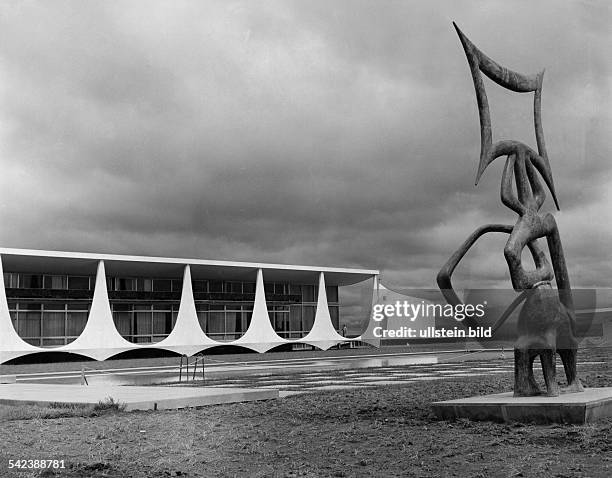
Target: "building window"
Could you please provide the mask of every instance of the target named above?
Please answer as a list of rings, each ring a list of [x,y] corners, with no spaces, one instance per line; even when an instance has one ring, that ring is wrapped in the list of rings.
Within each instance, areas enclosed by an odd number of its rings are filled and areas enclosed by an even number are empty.
[[[30,289],[39,289],[43,288],[43,284],[42,275],[36,274],[19,274],[19,288]]]
[[[90,276],[79,276],[31,274],[19,273],[4,273],[5,288],[37,289],[60,290],[72,289],[75,290],[89,290],[93,285]]]
[[[63,275],[48,275],[44,277],[44,288],[49,289],[64,290],[68,288],[67,276]]]
[[[67,283],[68,289],[73,290],[90,290],[90,278],[87,276],[68,276]]]
[[[212,304],[209,309],[207,320],[207,326],[208,334],[211,338],[222,339],[225,334],[225,316],[224,305]]]
[[[290,338],[300,338],[306,335],[306,334],[302,325],[302,305],[290,305],[290,314],[289,321],[291,334]]]
[[[314,323],[315,316],[316,312],[316,306],[306,305],[303,308],[303,331],[310,331]]]
[[[225,292],[230,293],[237,294],[241,294],[243,290],[242,287],[242,283],[240,282],[226,282],[225,285]]]
[[[231,302],[225,303],[205,303],[196,301],[196,310],[202,331],[212,339],[219,341],[229,341],[237,339],[244,334],[250,325],[253,307],[252,303]]]
[[[192,282],[193,292],[196,293],[207,293],[208,291],[208,281],[204,280],[193,280]]]
[[[71,341],[80,335],[84,329],[87,322],[90,304],[86,303],[69,303],[67,305],[66,319],[67,317],[66,334],[67,338]]]
[[[182,292],[182,279],[163,279],[145,278],[141,277],[137,278],[115,277],[107,277],[107,291],[158,292]]]
[[[153,291],[153,280],[149,278],[141,278],[137,279],[137,289],[138,291],[149,292]]]
[[[213,281],[209,281],[209,292],[214,293],[222,293],[223,291],[223,283],[222,281],[212,280]]]
[[[286,338],[290,338],[291,331],[290,322],[290,306],[286,305],[282,306],[275,306],[269,307],[269,313],[272,324],[275,330],[279,336]]]
[[[175,324],[178,315],[179,303],[175,302],[157,302],[155,303],[135,303],[131,304],[119,303],[112,303],[112,310],[114,323],[117,330],[125,339],[134,343],[153,343],[161,341],[170,334]]]
[[[208,304],[196,303],[196,312],[200,326],[203,332],[207,334],[207,320],[209,308]]]
[[[17,288],[19,287],[18,282],[18,274],[16,273],[12,273],[8,272],[10,273],[3,273],[5,288]]]
[[[37,346],[55,346],[69,343],[81,334],[85,327],[92,300],[68,300],[50,297],[43,299],[23,299],[11,298],[9,293],[9,313],[16,331],[27,342]],[[178,315],[179,303],[176,296],[169,303],[167,294],[152,302],[148,294],[146,300],[112,299],[111,304],[114,322],[118,332],[129,341],[136,343],[154,343],[164,339],[171,333]],[[276,332],[282,337],[289,339],[304,337],[312,328],[315,319],[318,286],[311,284],[292,284],[281,282],[264,283],[266,293],[274,296],[268,300],[269,319]],[[201,328],[210,337],[219,341],[235,340],[246,332],[252,320],[253,302],[252,296],[248,301],[232,300],[196,300],[196,312]],[[4,273],[6,289],[21,287],[55,290],[92,290],[95,283],[93,276],[78,276],[49,274],[15,273]],[[182,280],[177,278],[154,278],[106,277],[109,291],[176,292],[182,291]],[[192,281],[193,291],[199,293],[255,294],[256,282],[224,281],[199,279]],[[340,327],[338,286],[327,286],[326,291],[331,322],[337,331]],[[298,296],[298,302],[288,300],[287,295]]]
[[[115,286],[113,290],[118,291],[137,291],[137,280],[134,278],[126,278],[116,277],[114,283],[115,281]]]
[[[315,292],[315,286],[313,285],[302,285],[302,300],[303,302],[312,303],[316,301]]]
[[[172,291],[172,281],[168,279],[154,279],[153,284],[153,290],[156,292],[168,292]]]
[[[326,291],[327,301],[330,302],[335,303],[339,302],[338,290],[338,286],[326,286]]]
[[[132,319],[131,309],[130,305],[126,304],[115,304],[112,306],[113,312],[113,317],[116,328],[120,335],[129,340],[133,334]]]
[[[14,328],[20,337],[26,342],[36,346],[47,347],[64,345],[73,341],[81,334],[85,327],[91,302],[47,302],[43,303],[11,302],[9,308]]]
[[[339,317],[339,307],[337,306],[329,306],[329,311],[331,319],[332,324],[335,330],[339,331],[340,330]]]
[[[287,303],[276,296],[274,301],[268,299],[268,311],[271,323],[277,334],[283,338],[292,339],[297,339],[306,336],[311,330],[315,320],[318,286],[310,284],[267,283],[267,293],[271,294],[273,290],[274,296],[285,295],[296,295],[300,297],[300,303]],[[332,300],[337,298],[337,286],[330,286],[329,290]]]

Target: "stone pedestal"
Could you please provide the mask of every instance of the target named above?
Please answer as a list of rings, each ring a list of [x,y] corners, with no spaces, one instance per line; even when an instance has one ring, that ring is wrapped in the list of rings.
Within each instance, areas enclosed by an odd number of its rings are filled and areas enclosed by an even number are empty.
[[[16,375],[0,375],[0,384],[16,383]]]
[[[585,424],[612,417],[612,387],[604,388],[588,388],[583,392],[562,394],[557,397],[536,396],[532,397],[514,397],[512,392],[472,397],[433,403],[433,410],[437,417],[443,419],[450,419],[467,418],[473,420],[487,420],[500,422],[547,423],[560,423]]]

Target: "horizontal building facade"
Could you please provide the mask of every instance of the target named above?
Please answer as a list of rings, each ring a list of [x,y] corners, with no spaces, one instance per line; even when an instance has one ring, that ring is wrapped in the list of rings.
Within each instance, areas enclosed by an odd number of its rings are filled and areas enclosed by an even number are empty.
[[[220,345],[235,345],[262,352],[283,344],[307,344],[325,349],[345,340],[338,332],[341,323],[338,287],[353,284],[376,277],[379,271],[367,270],[168,258],[11,249],[0,249],[0,363],[29,354],[52,351],[76,353],[100,360],[131,350],[156,348],[189,355]]]

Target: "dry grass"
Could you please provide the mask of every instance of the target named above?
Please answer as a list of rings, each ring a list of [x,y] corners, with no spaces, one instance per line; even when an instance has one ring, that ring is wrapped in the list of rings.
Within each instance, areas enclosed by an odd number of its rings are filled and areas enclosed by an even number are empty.
[[[42,406],[34,404],[6,405],[0,405],[0,422],[4,421],[25,420],[35,420],[80,417],[95,417],[110,413],[124,412],[126,405],[116,401],[111,396],[93,405],[85,405],[70,403],[52,403],[46,406]]]

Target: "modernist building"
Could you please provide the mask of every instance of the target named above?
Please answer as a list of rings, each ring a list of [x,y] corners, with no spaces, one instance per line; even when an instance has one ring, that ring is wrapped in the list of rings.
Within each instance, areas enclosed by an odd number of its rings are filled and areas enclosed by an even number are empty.
[[[154,348],[189,355],[220,345],[236,345],[262,353],[282,344],[306,344],[326,349],[346,340],[338,333],[340,325],[338,287],[376,278],[379,271],[321,267],[80,253],[0,248],[0,363],[29,354],[52,351],[73,353],[101,360],[132,350]]]

